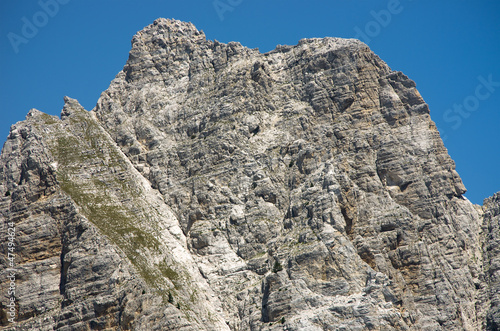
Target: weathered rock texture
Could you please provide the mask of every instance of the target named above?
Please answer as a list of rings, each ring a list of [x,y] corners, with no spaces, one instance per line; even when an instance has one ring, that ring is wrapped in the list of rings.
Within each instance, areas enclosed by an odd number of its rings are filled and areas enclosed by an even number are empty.
[[[484,217],[484,231],[486,238],[484,247],[485,273],[487,288],[486,298],[488,298],[489,303],[487,319],[487,328],[490,330],[500,330],[500,192],[485,200],[484,203],[485,212]]]
[[[333,38],[301,40],[297,46],[280,46],[265,55],[232,42],[228,44],[210,41],[190,23],[159,19],[134,36],[129,59],[90,113],[68,97],[60,119],[32,109],[25,120],[13,126],[0,158],[0,214],[4,223],[16,222],[18,328],[46,330],[126,329],[149,330],[497,330],[500,325],[500,259],[500,195],[487,199],[484,207],[475,206],[464,197],[465,189],[429,115],[429,110],[410,78],[392,70],[360,41]],[[7,269],[0,271],[2,305],[7,301]],[[1,322],[8,330],[5,305],[1,306]],[[5,241],[1,247],[2,266],[7,266]]]

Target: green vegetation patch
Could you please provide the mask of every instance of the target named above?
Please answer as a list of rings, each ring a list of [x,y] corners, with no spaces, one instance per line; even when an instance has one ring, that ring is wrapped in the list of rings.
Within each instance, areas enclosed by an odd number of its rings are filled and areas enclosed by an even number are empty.
[[[70,195],[80,208],[82,213],[105,235],[122,250],[149,286],[156,289],[167,300],[170,289],[168,279],[174,283],[176,288],[181,287],[180,275],[164,262],[157,265],[150,261],[151,257],[160,254],[162,245],[149,227],[155,228],[155,224],[147,219],[147,215],[143,209],[133,209],[145,202],[141,198],[141,190],[128,183],[125,176],[129,171],[121,154],[98,125],[85,110],[61,122],[61,130],[53,134],[51,145],[52,153],[58,164],[58,180],[63,191]],[[127,201],[127,205],[120,202]]]

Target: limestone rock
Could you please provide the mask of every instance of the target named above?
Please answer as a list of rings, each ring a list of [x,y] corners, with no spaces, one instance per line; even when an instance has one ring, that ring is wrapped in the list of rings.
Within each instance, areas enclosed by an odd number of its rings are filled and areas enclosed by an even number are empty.
[[[484,230],[486,237],[486,243],[484,247],[485,265],[484,269],[486,270],[485,279],[487,286],[483,285],[487,291],[485,297],[490,300],[486,323],[489,330],[498,330],[500,327],[500,192],[485,200],[484,205],[485,210],[484,217]]]
[[[67,97],[60,119],[32,110],[25,121],[14,125],[0,157],[0,214],[4,222],[16,222],[19,305],[18,327],[22,329],[259,330],[460,330],[495,329],[500,323],[498,307],[498,194],[485,202],[484,210],[464,198],[465,188],[413,81],[400,72],[393,71],[364,44],[356,40],[332,38],[302,40],[295,46],[280,46],[265,55],[234,42],[224,44],[209,40],[191,24],[173,20],[159,19],[135,35],[127,64],[101,95],[94,110],[87,112],[74,100]],[[6,294],[6,271],[0,271],[0,290]],[[2,265],[6,265],[6,243],[1,244]],[[2,325],[7,325],[2,305]]]

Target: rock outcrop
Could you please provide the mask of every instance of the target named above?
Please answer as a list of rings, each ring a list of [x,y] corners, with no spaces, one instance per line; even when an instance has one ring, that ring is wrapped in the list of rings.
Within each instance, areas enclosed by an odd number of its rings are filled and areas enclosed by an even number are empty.
[[[487,286],[486,301],[489,302],[487,318],[487,328],[490,330],[500,330],[500,192],[491,197],[485,200],[484,205],[485,210],[484,217],[484,232],[486,235],[484,247],[484,259],[485,279]]]
[[[16,223],[16,277],[17,327],[21,329],[252,330],[496,330],[500,324],[500,266],[498,257],[500,195],[485,200],[485,207],[475,206],[463,196],[466,191],[413,80],[392,70],[360,41],[334,38],[300,40],[297,46],[280,46],[265,54],[233,42],[226,44],[208,40],[192,24],[160,18],[134,36],[128,61],[89,113],[74,100],[67,97],[60,119],[32,109],[25,120],[13,126],[0,158],[0,213],[3,223]],[[7,320],[7,241],[1,243],[0,289],[2,297],[1,323],[7,329],[15,327]]]

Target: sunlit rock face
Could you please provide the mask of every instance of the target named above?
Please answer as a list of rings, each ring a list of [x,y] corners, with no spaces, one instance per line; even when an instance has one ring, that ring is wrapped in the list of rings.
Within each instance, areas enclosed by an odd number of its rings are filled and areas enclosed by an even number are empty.
[[[161,330],[495,330],[500,326],[498,258],[500,200],[497,195],[485,201],[485,207],[475,206],[464,197],[465,189],[413,80],[391,69],[363,43],[352,39],[327,38],[302,40],[295,46],[280,46],[265,54],[233,42],[225,44],[209,40],[190,23],[160,19],[133,36],[129,60],[91,111],[84,110],[75,99],[66,98],[60,119],[32,109],[24,121],[13,125],[0,159],[0,215],[4,223],[16,223],[16,326],[21,329],[58,330],[102,329]],[[1,242],[0,290],[3,296],[0,321],[5,328],[15,328],[8,320],[8,244]]]

